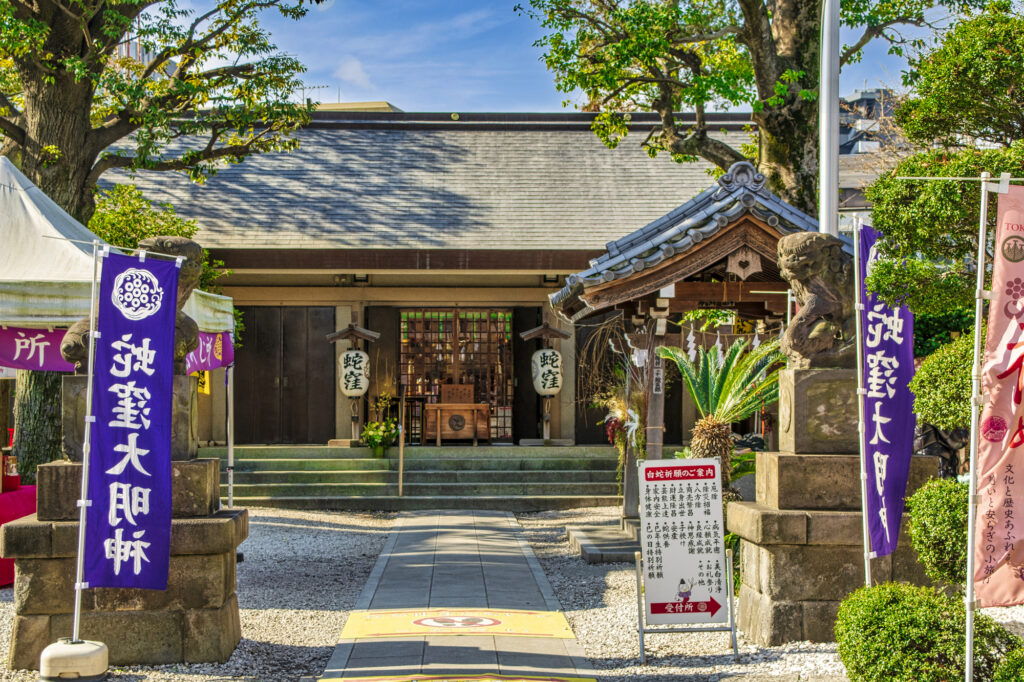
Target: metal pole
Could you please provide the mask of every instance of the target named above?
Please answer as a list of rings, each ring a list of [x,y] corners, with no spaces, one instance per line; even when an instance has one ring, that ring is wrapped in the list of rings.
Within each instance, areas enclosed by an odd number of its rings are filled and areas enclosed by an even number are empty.
[[[645,626],[644,622],[645,618],[645,605],[643,589],[642,570],[642,562],[641,553],[638,551],[634,553],[635,562],[637,593],[637,603],[638,631],[640,650],[640,662],[642,666],[646,663],[645,656],[644,634]]]
[[[405,414],[405,385],[400,386],[399,419],[399,457],[398,480],[398,493],[399,497],[403,497],[404,461],[405,431],[404,432]]]
[[[734,554],[732,549],[726,549],[727,571],[726,577],[727,587],[728,607],[731,643],[734,653],[734,659],[738,659],[738,647],[736,631],[735,602],[734,583],[733,576]]]
[[[96,316],[99,262],[99,240],[93,240],[93,275],[91,289],[89,347],[87,378],[85,429],[83,443],[83,457],[81,477],[81,493],[79,503],[79,529],[76,564],[75,598],[73,620],[72,643],[80,642],[80,629],[82,590],[86,588],[84,577],[85,532],[87,519],[89,470],[92,426],[96,421],[92,411],[93,399],[93,385],[97,315]]]
[[[863,537],[865,585],[870,587],[872,583],[870,560],[872,556],[870,540],[867,497],[867,459],[865,438],[866,434],[864,408],[865,389],[863,379],[864,356],[862,311],[864,310],[863,295],[861,239],[862,224],[856,224],[854,235],[854,256],[856,291],[856,310],[857,370],[858,436],[859,442]]]
[[[970,438],[969,479],[969,501],[967,543],[967,568],[965,597],[966,617],[966,643],[965,676],[966,682],[973,682],[973,652],[975,597],[975,583],[974,579],[975,567],[974,545],[976,529],[976,511],[978,436],[981,373],[980,369],[981,355],[981,331],[983,311],[987,221],[988,205],[988,181],[991,176],[988,172],[982,172],[981,199],[978,239],[974,341],[974,350],[972,370],[972,394]]]
[[[840,0],[823,0],[819,88],[819,232],[838,236],[839,134]]]
[[[227,440],[228,462],[227,466],[228,482],[228,509],[233,507],[234,442],[234,362],[226,368],[228,380],[227,391]]]

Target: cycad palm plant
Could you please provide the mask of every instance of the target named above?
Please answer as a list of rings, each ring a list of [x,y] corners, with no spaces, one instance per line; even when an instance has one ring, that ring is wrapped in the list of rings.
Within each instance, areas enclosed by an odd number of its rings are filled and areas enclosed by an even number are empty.
[[[724,487],[730,486],[731,458],[733,447],[731,424],[745,419],[764,405],[775,402],[778,398],[778,378],[785,356],[780,352],[778,339],[774,339],[748,351],[749,340],[738,338],[720,358],[717,349],[698,348],[696,362],[691,361],[686,352],[679,347],[659,347],[658,352],[660,357],[673,360],[677,365],[701,417],[693,428],[690,449],[693,456],[701,458],[720,457]]]

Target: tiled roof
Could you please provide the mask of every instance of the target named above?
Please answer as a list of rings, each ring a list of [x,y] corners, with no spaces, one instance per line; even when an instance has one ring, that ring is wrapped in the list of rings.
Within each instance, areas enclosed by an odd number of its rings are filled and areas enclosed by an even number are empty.
[[[586,288],[632,275],[685,251],[729,225],[746,213],[752,214],[784,234],[800,231],[817,231],[819,221],[788,204],[765,187],[765,178],[748,162],[740,162],[733,165],[727,174],[721,176],[716,184],[647,225],[607,245],[607,252],[591,261],[589,269],[569,276],[564,287],[548,297],[555,308],[569,311],[574,322],[593,311],[587,306],[578,306],[579,296]]]
[[[224,169],[201,186],[176,173],[139,172],[133,180],[151,201],[170,202],[181,216],[195,219],[201,227],[196,239],[208,248],[368,249],[481,249],[594,250],[671,209],[708,186],[707,163],[676,164],[666,154],[651,160],[639,145],[655,119],[637,114],[633,133],[614,150],[606,148],[590,129],[591,114],[528,115],[448,114],[364,113],[320,113],[311,125],[297,132],[301,147],[293,152],[258,155]],[[715,135],[737,145],[747,140],[739,115],[724,115],[722,127],[732,131]],[[107,173],[104,181],[130,182],[124,173]]]

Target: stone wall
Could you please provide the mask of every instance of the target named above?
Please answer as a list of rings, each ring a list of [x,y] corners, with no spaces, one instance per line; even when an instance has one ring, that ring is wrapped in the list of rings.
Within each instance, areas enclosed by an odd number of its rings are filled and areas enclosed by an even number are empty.
[[[106,643],[111,665],[225,661],[241,639],[236,587],[236,548],[248,536],[248,517],[245,509],[219,510],[219,459],[198,459],[172,462],[172,521],[169,583],[166,591],[100,588],[83,590],[81,637]],[[38,668],[40,652],[50,643],[71,635],[78,528],[76,501],[80,493],[81,465],[65,461],[40,465],[37,492],[37,514],[4,525],[0,537],[0,555],[16,559],[15,614],[8,661],[10,668]]]

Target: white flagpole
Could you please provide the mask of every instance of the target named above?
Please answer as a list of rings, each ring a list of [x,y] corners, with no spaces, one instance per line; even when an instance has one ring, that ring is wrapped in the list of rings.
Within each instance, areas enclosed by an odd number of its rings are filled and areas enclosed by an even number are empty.
[[[233,508],[233,486],[234,464],[234,371],[235,365],[233,361],[226,369],[228,381],[227,384],[227,431],[226,435],[228,458],[227,468],[228,480],[228,508]]]
[[[985,297],[984,284],[989,181],[990,174],[984,171],[981,175],[981,200],[978,239],[978,252],[976,264],[976,293],[973,364],[972,375],[969,474],[969,500],[967,542],[967,568],[965,598],[966,616],[966,640],[965,681],[973,681],[973,654],[975,595],[975,555],[976,511],[978,435],[979,410],[981,406],[981,333],[983,310],[983,301]]]
[[[83,458],[81,474],[81,494],[79,502],[79,529],[76,566],[75,598],[73,620],[72,643],[80,642],[80,629],[82,590],[87,588],[84,578],[84,560],[87,507],[91,504],[88,498],[88,484],[91,442],[91,426],[95,421],[92,408],[93,402],[93,383],[95,352],[95,339],[97,331],[97,299],[99,260],[99,240],[93,240],[93,274],[91,292],[86,401],[86,412],[83,445]]]
[[[857,375],[858,431],[859,442],[863,537],[865,585],[870,587],[872,583],[870,560],[873,554],[871,550],[867,501],[867,479],[866,432],[864,412],[864,400],[866,393],[863,382],[864,354],[862,312],[864,308],[862,295],[863,287],[861,261],[863,257],[861,253],[861,234],[862,225],[858,223],[854,231],[854,256],[856,291],[857,300],[855,306],[856,311]]]

